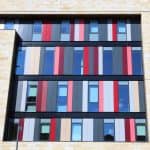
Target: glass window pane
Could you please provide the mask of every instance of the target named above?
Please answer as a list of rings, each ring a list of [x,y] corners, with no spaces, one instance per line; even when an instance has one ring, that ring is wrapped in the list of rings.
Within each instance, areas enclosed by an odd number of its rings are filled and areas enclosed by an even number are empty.
[[[67,96],[67,87],[65,87],[61,86],[60,88],[59,86],[59,96]]]
[[[98,102],[89,102],[88,108],[88,112],[98,112]]]
[[[96,22],[92,22],[94,23],[90,23],[90,32],[94,33],[98,33],[98,23]]]
[[[69,34],[69,29],[70,31],[69,25],[70,27],[69,21],[63,21],[61,25],[61,33],[65,33]]]
[[[126,31],[126,24],[123,22],[118,22],[118,32],[121,33],[125,33]]]
[[[27,110],[25,111],[30,112],[36,112],[36,106],[34,105],[27,105]]]
[[[97,34],[90,34],[89,40],[92,41],[98,41],[99,39],[99,35]]]
[[[13,29],[14,25],[13,21],[6,21],[5,25],[5,29]]]
[[[138,125],[137,128],[137,135],[140,136],[145,136],[146,134],[146,130],[145,126],[141,125]]]
[[[98,102],[98,87],[91,87],[90,85],[89,90],[89,101],[92,102]]]
[[[60,112],[66,112],[67,110],[67,106],[63,105],[65,106],[60,106],[60,105],[57,107],[57,111]]]
[[[72,141],[81,141],[81,124],[72,124]]]
[[[30,87],[29,90],[28,96],[33,96],[34,98],[37,94],[37,87]]]
[[[49,125],[42,125],[41,128],[41,133],[49,133],[50,129]]]
[[[114,123],[104,123],[104,137],[105,141],[113,141],[114,139]]]
[[[42,22],[41,21],[37,21],[35,22],[34,23],[33,28],[33,32],[36,33],[41,33],[42,29]]]
[[[61,41],[69,41],[70,39],[70,35],[68,34],[61,34]]]
[[[126,34],[118,34],[118,41],[126,41]]]
[[[41,41],[41,34],[37,33],[39,34],[36,33],[33,33],[33,35],[32,40],[35,41]]]

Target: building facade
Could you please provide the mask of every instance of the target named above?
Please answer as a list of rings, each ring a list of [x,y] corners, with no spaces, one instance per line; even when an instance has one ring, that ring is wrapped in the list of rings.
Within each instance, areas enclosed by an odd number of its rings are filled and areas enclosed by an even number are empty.
[[[13,4],[8,1],[2,1],[0,15],[0,45],[1,49],[0,56],[0,64],[1,76],[0,81],[2,86],[0,91],[1,101],[1,143],[0,145],[1,149],[11,149],[16,147],[16,141],[19,141],[19,149],[45,149],[49,148],[54,149],[85,149],[89,148],[96,149],[110,149],[112,146],[118,149],[150,149],[149,138],[150,124],[149,116],[150,112],[149,95],[149,61],[150,36],[149,29],[150,25],[149,16],[150,4],[146,1],[136,1],[128,2],[124,0],[121,3],[116,0],[101,2],[97,0],[85,2],[64,0],[46,0],[45,2],[27,1],[14,1]]]

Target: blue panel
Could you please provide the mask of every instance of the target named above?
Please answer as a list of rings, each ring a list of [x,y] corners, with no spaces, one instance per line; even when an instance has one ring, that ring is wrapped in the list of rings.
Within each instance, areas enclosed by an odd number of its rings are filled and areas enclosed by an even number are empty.
[[[98,102],[98,87],[96,86],[89,86],[89,101],[92,102]]]
[[[61,33],[64,33],[69,34],[70,30],[70,26],[69,21],[63,21],[61,25]]]
[[[53,74],[54,62],[54,51],[45,51],[44,54],[44,59],[43,70],[43,74],[48,75],[52,75]]]
[[[72,126],[72,141],[81,141],[81,124],[77,123],[73,123]]]
[[[104,136],[109,136],[107,137],[111,136],[114,137],[114,123],[104,123]]]
[[[121,33],[125,33],[126,31],[126,26],[125,22],[118,22],[118,32]]]
[[[19,50],[18,53],[17,60],[16,73],[17,74],[19,75],[24,74],[24,70],[25,56],[25,51],[23,50]]]
[[[5,24],[5,29],[13,29],[14,28],[14,24],[13,21],[6,21]]]
[[[142,63],[142,56],[141,51],[134,51],[136,50],[132,51],[132,58],[133,70],[133,74],[136,75],[142,75],[143,74]]]
[[[129,112],[129,88],[128,84],[122,84],[124,85],[119,85],[119,111],[122,112]]]
[[[73,74],[78,75],[82,74],[81,73],[81,63],[83,59],[83,51],[74,51],[74,55],[73,68]]]
[[[98,101],[97,103],[95,102],[89,102],[88,107],[88,112],[98,112]]]
[[[33,32],[36,33],[41,33],[42,29],[42,22],[40,21],[35,21],[33,27]]]
[[[112,51],[107,50],[105,51],[104,49],[103,54],[103,71],[104,75],[111,75],[112,73],[112,68],[113,70],[112,66],[113,62],[112,61]]]

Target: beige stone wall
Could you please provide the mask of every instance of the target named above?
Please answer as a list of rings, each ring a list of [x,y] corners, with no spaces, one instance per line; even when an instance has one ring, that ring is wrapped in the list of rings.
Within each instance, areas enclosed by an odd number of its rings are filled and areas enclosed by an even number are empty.
[[[142,20],[142,33],[143,47],[144,55],[143,53],[144,62],[145,84],[146,99],[148,126],[148,132],[150,138],[150,1],[148,0],[88,0],[0,0],[0,14],[141,14]],[[3,136],[5,119],[9,85],[13,50],[14,43],[15,31],[6,31],[0,30],[0,86],[1,84],[0,93],[0,150],[15,150],[16,142],[3,142],[2,139]],[[114,148],[117,150],[150,150],[150,142],[144,143],[117,143],[81,142],[50,142],[19,142],[19,150],[48,150],[46,149],[55,150],[85,150],[89,149],[94,150],[110,150]]]

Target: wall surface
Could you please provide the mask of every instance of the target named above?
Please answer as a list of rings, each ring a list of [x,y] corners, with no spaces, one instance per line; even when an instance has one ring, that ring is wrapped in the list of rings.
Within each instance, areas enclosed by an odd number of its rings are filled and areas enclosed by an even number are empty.
[[[150,30],[149,32],[150,25],[150,4],[149,0],[104,0],[106,1],[94,0],[44,0],[1,0],[0,3],[0,14],[61,14],[141,14],[142,22],[142,31],[143,51],[144,65],[146,97],[148,126],[148,132],[150,137],[150,93]],[[16,143],[14,142],[3,142],[2,140],[4,129],[5,118],[6,112],[6,108],[8,96],[9,83],[10,79],[10,74],[12,62],[13,51],[15,36],[15,31],[2,31],[1,29],[0,34],[0,86],[1,84],[0,93],[0,150],[11,150],[15,149]],[[117,150],[150,150],[150,142],[144,143],[102,143],[94,142],[96,143],[90,142],[73,142],[75,143],[59,142],[60,143],[55,142],[49,143],[51,142],[20,142],[19,145],[19,150],[40,150],[40,149],[44,150],[48,149],[55,150],[83,150],[90,149],[95,150],[99,149],[104,150],[108,150],[114,148]]]

